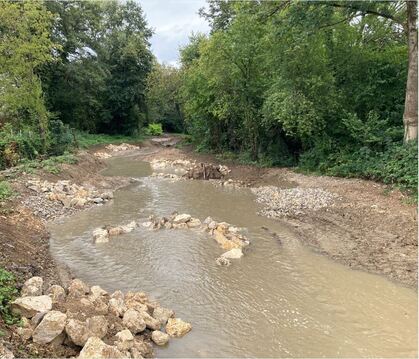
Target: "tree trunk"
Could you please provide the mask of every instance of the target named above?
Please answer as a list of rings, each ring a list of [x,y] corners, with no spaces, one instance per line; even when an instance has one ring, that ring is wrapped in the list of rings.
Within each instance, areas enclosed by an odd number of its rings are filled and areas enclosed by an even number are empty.
[[[417,0],[412,1],[407,1],[407,21],[408,43],[408,75],[406,89],[405,106],[403,118],[404,128],[404,143],[417,139],[418,135],[418,35],[416,23],[417,21]]]

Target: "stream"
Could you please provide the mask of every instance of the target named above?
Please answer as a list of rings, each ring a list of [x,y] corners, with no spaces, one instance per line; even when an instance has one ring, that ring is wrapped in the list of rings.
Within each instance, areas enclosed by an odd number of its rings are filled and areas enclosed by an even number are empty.
[[[287,228],[277,221],[257,215],[258,205],[249,189],[217,187],[207,181],[173,181],[148,176],[153,172],[149,164],[129,157],[115,157],[107,160],[108,167],[102,174],[135,177],[137,181],[115,192],[115,198],[111,203],[86,210],[50,224],[52,254],[58,261],[67,265],[77,277],[110,291],[143,291],[159,301],[162,306],[174,309],[177,316],[192,324],[193,330],[183,338],[172,339],[167,347],[155,349],[157,357],[417,357],[417,314],[418,296],[414,290],[393,283],[383,277],[349,269],[303,247]],[[214,240],[205,233],[191,230],[169,230],[151,231],[140,227],[131,233],[119,236],[104,244],[92,244],[91,233],[93,229],[106,224],[115,225],[152,215],[166,216],[175,211],[189,214],[202,220],[208,216],[247,229],[246,235],[251,243],[244,257],[233,261],[230,267],[218,267],[214,261],[223,251]],[[272,237],[262,226],[277,233],[279,240]]]

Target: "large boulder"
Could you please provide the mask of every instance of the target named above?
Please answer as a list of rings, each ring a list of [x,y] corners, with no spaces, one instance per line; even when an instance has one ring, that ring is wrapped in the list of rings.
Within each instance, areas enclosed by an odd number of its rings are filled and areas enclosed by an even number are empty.
[[[179,318],[169,318],[166,327],[166,332],[169,336],[174,337],[181,337],[188,333],[192,328],[192,324],[183,321]]]
[[[95,316],[85,319],[87,320],[83,322],[76,319],[70,319],[67,323],[65,330],[68,336],[73,343],[79,346],[83,346],[87,341],[90,337],[94,337],[103,338],[107,334],[108,326],[108,322],[104,316]]]
[[[65,301],[66,295],[65,289],[59,285],[53,285],[47,290],[46,294],[48,294],[51,298],[53,303],[62,303]]]
[[[161,325],[165,325],[167,323],[168,319],[174,317],[175,314],[173,310],[158,306],[154,310],[152,316],[159,321]]]
[[[124,356],[115,346],[111,346],[104,343],[100,338],[96,337],[92,337],[88,339],[80,353],[78,359],[103,359],[120,358],[124,358]]]
[[[75,297],[75,298],[84,296],[90,292],[90,289],[88,285],[79,279],[73,279],[70,284],[68,288],[68,295],[71,297]]]
[[[22,297],[29,296],[41,296],[42,294],[43,283],[43,279],[40,277],[35,276],[27,280],[23,285],[21,291],[21,295]]]
[[[191,215],[187,214],[178,214],[180,215],[176,215],[173,220],[173,224],[179,224],[186,223],[191,219]]]
[[[146,326],[146,324],[142,317],[141,313],[134,309],[130,308],[124,313],[123,318],[123,325],[131,331],[134,335],[141,332],[145,330]]]
[[[27,318],[31,318],[40,312],[46,312],[52,310],[52,301],[50,297],[46,295],[42,295],[40,296],[33,296],[21,297],[12,302],[11,306],[13,313],[14,313]]]
[[[156,345],[162,346],[167,344],[169,340],[169,335],[158,330],[156,330],[152,332],[152,336],[151,337],[153,341]]]
[[[46,344],[52,341],[62,333],[65,327],[67,318],[66,314],[54,310],[47,313],[43,318],[40,324],[37,326],[32,335],[34,342],[40,344]]]

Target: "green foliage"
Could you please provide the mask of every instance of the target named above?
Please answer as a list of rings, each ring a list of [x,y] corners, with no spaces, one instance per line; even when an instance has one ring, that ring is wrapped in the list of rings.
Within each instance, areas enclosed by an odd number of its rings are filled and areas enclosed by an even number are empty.
[[[92,134],[85,132],[77,132],[75,136],[76,136],[76,142],[80,148],[88,148],[96,145],[107,144],[132,143],[138,142],[144,139],[144,136],[140,134],[135,136],[116,135],[100,134]]]
[[[2,268],[0,268],[0,315],[3,319],[6,324],[15,324],[20,320],[16,316],[11,313],[10,303],[17,297],[18,291],[16,287],[16,281],[14,275]]]
[[[6,181],[0,179],[0,201],[2,201],[6,200],[12,196],[13,196],[14,193],[9,183]]]
[[[74,145],[73,140],[73,136],[68,125],[64,125],[61,120],[51,120],[49,124],[49,135],[48,150],[49,154],[56,156],[62,154],[72,146],[70,145]]]
[[[163,131],[162,124],[158,123],[150,123],[147,128],[146,131],[147,134],[153,136],[159,136],[163,134]]]
[[[147,81],[147,87],[146,100],[148,112],[148,121],[155,123],[161,123],[165,131],[170,132],[182,132],[184,128],[183,120],[183,116],[181,112],[181,107],[179,90],[181,85],[181,74],[178,68],[155,63],[152,71],[149,75]]]

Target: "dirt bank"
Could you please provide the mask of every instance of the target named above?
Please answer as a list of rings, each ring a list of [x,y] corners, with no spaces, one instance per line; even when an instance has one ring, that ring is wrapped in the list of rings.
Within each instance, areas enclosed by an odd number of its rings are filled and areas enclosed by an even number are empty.
[[[182,159],[210,163],[221,163],[226,165],[232,170],[225,178],[244,182],[247,186],[254,187],[271,185],[281,188],[319,188],[337,195],[338,200],[332,206],[313,211],[308,210],[301,215],[288,216],[278,220],[291,227],[299,239],[314,250],[353,268],[384,275],[390,279],[411,287],[417,287],[417,260],[418,256],[417,237],[417,215],[416,206],[408,203],[408,199],[400,191],[375,182],[357,179],[346,179],[322,176],[309,176],[297,173],[289,169],[279,168],[260,168],[253,166],[238,165],[230,161],[220,161],[211,155],[195,153],[191,147],[178,148],[158,146],[148,143],[155,150],[138,157],[145,160],[159,159],[174,160]]]

